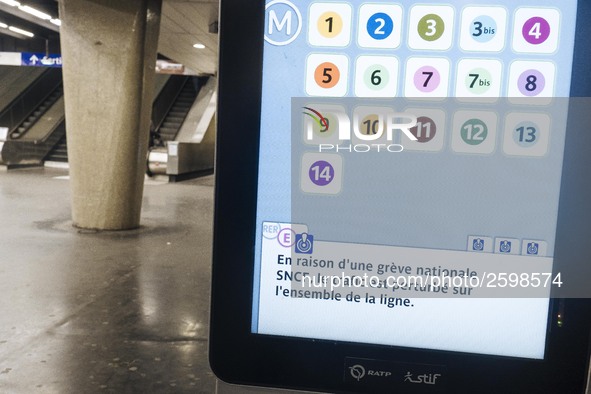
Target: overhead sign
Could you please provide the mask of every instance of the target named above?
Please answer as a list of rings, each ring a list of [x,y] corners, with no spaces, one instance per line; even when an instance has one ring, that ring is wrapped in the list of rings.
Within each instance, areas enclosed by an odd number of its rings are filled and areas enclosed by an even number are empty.
[[[21,66],[22,61],[22,57],[20,52],[0,52],[0,65],[13,66]]]
[[[48,55],[41,53],[34,53],[22,52],[21,55],[21,65],[25,66],[46,67],[62,67],[62,59],[61,55],[53,54]]]
[[[0,52],[0,65],[13,66],[23,66],[46,67],[62,67],[62,59],[61,55],[40,53],[16,52]]]
[[[177,74],[181,75],[185,73],[185,68],[183,64],[176,63],[170,62],[166,60],[157,60],[156,65],[156,72],[162,74]]]

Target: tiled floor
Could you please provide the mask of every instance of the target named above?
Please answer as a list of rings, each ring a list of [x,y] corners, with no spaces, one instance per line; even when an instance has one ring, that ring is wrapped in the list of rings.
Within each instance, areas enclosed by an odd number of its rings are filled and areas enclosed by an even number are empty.
[[[0,173],[0,387],[0,393],[211,393],[215,391],[215,380],[207,361],[213,181],[212,177],[176,184],[148,183],[145,188],[142,228],[136,231],[103,233],[80,231],[70,226],[69,183],[64,170],[36,169]]]

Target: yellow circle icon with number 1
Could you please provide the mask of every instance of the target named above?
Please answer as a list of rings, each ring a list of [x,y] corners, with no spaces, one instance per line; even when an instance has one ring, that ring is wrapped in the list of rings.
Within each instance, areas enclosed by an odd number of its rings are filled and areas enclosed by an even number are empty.
[[[339,14],[335,12],[330,11],[324,13],[319,17],[318,22],[318,30],[321,35],[327,38],[333,38],[337,36],[342,32],[343,28],[343,19]]]

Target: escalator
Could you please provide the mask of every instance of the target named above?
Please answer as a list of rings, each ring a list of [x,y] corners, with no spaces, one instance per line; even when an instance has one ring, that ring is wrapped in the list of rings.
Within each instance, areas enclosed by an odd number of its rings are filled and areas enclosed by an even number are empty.
[[[67,143],[67,139],[65,134],[65,132],[63,136],[45,158],[44,161],[54,162],[58,162],[67,163],[68,161]]]
[[[42,164],[44,158],[65,134],[65,127],[64,120],[65,116],[63,95],[62,76],[60,69],[47,69],[5,107],[0,113],[0,126],[8,129],[7,138],[0,148],[0,163],[9,167],[13,167]]]
[[[166,176],[170,182],[180,181],[212,173],[215,144],[215,117],[217,80],[212,77],[176,77],[167,84],[170,90],[164,89],[154,103],[153,110],[152,124],[156,126],[151,130],[150,147],[147,160],[147,175],[152,176]],[[175,94],[171,105],[170,99],[171,94]]]
[[[8,137],[4,143],[0,142],[0,163],[9,167],[15,167],[31,165],[42,165],[44,161],[68,162],[63,88],[61,70],[57,69],[46,69],[19,95],[3,109],[0,108],[0,127],[8,127]],[[174,76],[159,76],[153,107],[151,136],[158,136],[150,139],[150,147],[164,147],[169,141],[174,141],[194,103],[198,92],[204,80],[196,77],[172,75]]]
[[[197,96],[197,93],[191,77],[187,78],[182,88],[161,125],[157,130],[160,135],[162,142],[166,142],[173,141],[178,133]]]
[[[13,131],[9,134],[9,138],[13,140],[20,139],[47,111],[50,108],[63,96],[63,87],[60,85],[53,91],[31,115],[30,114],[24,122]]]
[[[150,147],[157,146],[163,146],[168,142],[174,140],[179,131],[197,96],[198,88],[200,86],[201,80],[186,76],[169,76],[163,79],[165,77],[159,74],[156,85],[163,85],[156,88],[152,114],[152,125],[156,125],[151,132],[159,137],[155,141],[152,137],[150,140]],[[63,136],[52,150],[47,155],[43,160],[54,162],[68,162],[67,149],[67,139],[66,141],[65,131]]]

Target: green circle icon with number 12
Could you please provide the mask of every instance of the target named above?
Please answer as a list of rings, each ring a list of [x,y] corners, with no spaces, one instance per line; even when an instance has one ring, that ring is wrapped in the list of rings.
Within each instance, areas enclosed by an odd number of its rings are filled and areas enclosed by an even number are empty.
[[[364,81],[366,85],[370,88],[374,90],[379,90],[388,85],[389,81],[389,74],[387,70],[383,66],[379,65],[374,65],[369,67],[364,74]]]
[[[445,29],[445,25],[441,17],[435,14],[429,14],[420,19],[418,25],[418,32],[421,38],[427,41],[434,41],[440,38],[443,34]]]
[[[461,135],[462,139],[466,144],[474,146],[482,143],[486,140],[488,133],[488,129],[486,125],[481,119],[474,118],[465,122],[462,126],[461,131]]]

